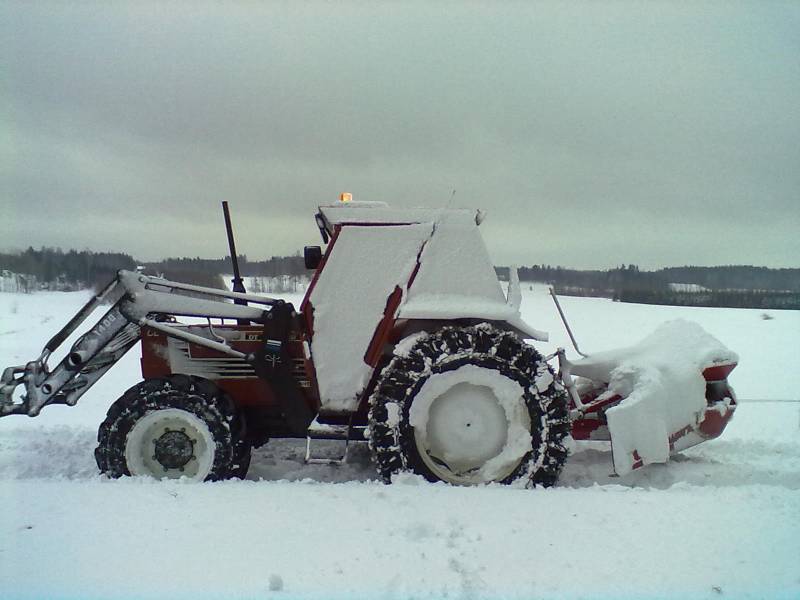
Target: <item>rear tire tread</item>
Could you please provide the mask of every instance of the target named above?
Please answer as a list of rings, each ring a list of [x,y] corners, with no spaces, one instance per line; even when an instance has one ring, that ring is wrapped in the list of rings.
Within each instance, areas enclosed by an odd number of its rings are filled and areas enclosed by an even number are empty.
[[[531,417],[532,448],[512,474],[501,483],[523,480],[530,486],[551,486],[555,484],[569,453],[563,443],[570,429],[565,391],[542,356],[532,347],[523,343],[516,335],[486,323],[468,327],[449,326],[418,340],[407,354],[394,357],[384,370],[370,399],[369,422],[369,443],[374,461],[381,477],[388,483],[397,473],[410,472],[419,474],[432,481],[438,480],[423,462],[416,447],[413,428],[409,423],[409,410],[415,396],[431,375],[451,371],[468,364],[495,370],[515,381],[523,388],[525,401]],[[400,415],[399,423],[390,423],[388,404],[396,404]]]

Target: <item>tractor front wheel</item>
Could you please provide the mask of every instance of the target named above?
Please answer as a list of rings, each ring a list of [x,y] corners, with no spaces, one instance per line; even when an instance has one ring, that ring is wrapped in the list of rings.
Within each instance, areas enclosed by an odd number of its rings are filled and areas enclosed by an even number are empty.
[[[476,485],[494,482],[509,483],[519,480],[529,485],[553,485],[568,455],[562,443],[569,429],[565,392],[540,354],[513,334],[488,324],[467,327],[446,327],[417,341],[407,353],[395,357],[383,371],[370,401],[369,424],[371,450],[380,474],[387,481],[400,472],[414,472],[431,481],[443,481],[457,485]]]
[[[244,422],[229,397],[210,381],[195,377],[175,375],[166,378],[146,380],[131,388],[109,408],[107,417],[98,430],[98,444],[95,455],[99,470],[111,477],[120,477],[125,475],[150,476],[161,479],[186,477],[199,481],[245,477],[250,459],[250,446],[245,435]]]

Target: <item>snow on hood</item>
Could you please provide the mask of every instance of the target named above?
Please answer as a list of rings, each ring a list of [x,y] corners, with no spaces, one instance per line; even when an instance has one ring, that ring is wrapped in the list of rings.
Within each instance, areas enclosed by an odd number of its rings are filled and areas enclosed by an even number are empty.
[[[573,364],[572,374],[609,384],[603,395],[607,397],[618,395],[625,399],[607,411],[608,426],[611,437],[615,471],[621,476],[631,471],[634,463],[633,452],[637,451],[644,464],[666,462],[670,454],[669,436],[686,426],[696,426],[702,418],[706,407],[704,369],[714,365],[738,362],[738,356],[693,321],[675,320],[663,324],[654,332],[637,344],[628,348],[595,354]]]

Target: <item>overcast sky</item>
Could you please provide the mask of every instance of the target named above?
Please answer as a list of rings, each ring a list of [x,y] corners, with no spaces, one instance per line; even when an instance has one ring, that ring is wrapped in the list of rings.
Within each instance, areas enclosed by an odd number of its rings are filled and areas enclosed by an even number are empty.
[[[747,3],[578,3],[264,4],[164,5],[136,3],[0,5],[0,246],[6,249],[34,246],[125,251],[145,261],[171,255],[217,257],[227,253],[219,201],[230,200],[239,251],[254,259],[290,253],[319,240],[312,217],[316,207],[349,190],[357,200],[382,200],[398,206],[444,206],[456,189],[453,205],[487,209],[483,232],[495,262],[603,268],[631,262],[647,268],[688,264],[800,265],[800,3],[757,2]]]

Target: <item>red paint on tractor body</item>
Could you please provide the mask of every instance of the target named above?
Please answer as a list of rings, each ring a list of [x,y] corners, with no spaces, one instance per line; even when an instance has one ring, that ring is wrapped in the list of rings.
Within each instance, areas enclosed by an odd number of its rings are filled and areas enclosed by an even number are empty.
[[[333,232],[325,252],[315,272],[311,282],[308,287],[300,306],[300,311],[306,321],[306,331],[309,339],[313,338],[313,309],[310,300],[311,295],[328,260],[339,236],[341,229],[341,225],[336,225]]]
[[[214,382],[223,390],[229,394],[236,405],[242,408],[262,408],[279,409],[279,403],[271,386],[267,380],[258,377],[252,367],[245,361],[216,350],[188,342],[168,338],[164,333],[145,327],[142,331],[142,347],[141,370],[144,379],[163,377],[176,373],[199,376]],[[310,358],[306,356],[306,336],[304,331],[297,329],[291,332],[287,350],[292,362],[291,369],[303,396],[313,411],[319,409],[319,402],[314,368]],[[258,351],[265,333],[264,326],[223,324],[213,326],[213,334],[207,325],[186,325],[190,332],[209,337],[218,336],[225,338],[233,349],[246,354]],[[268,329],[265,337],[270,338]]]
[[[375,330],[364,356],[364,362],[374,368],[377,367],[379,361],[384,352],[384,348],[388,341],[395,322],[395,317],[403,296],[401,288],[396,286],[388,298],[382,318]]]
[[[574,440],[588,440],[592,439],[591,435],[598,430],[607,425],[604,419],[602,419],[595,417],[585,417],[584,418],[573,420],[572,425],[571,434]]]

